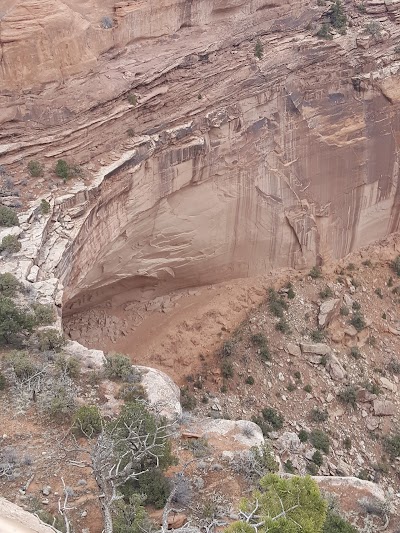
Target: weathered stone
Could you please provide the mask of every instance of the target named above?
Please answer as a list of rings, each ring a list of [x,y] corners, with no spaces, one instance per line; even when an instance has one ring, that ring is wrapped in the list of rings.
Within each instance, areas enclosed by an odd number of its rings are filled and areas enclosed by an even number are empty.
[[[344,299],[344,303],[347,307],[351,309],[353,304],[353,299],[346,293],[345,292],[343,299]]]
[[[319,308],[318,323],[321,328],[323,328],[327,326],[331,320],[338,307],[340,300],[338,299],[330,299],[325,301],[321,304]]]
[[[384,388],[391,391],[392,392],[397,392],[397,385],[393,383],[388,379],[385,377],[381,376],[379,379],[380,382],[383,388]]]
[[[54,533],[54,529],[40,521],[36,516],[2,497],[0,497],[0,531],[3,533]]]
[[[344,329],[344,333],[349,336],[351,337],[355,337],[357,334],[358,333],[355,327],[351,325],[349,325]]]
[[[380,421],[378,417],[372,417],[372,416],[366,418],[366,426],[368,430],[373,431],[377,429],[379,427]]]
[[[375,416],[392,416],[396,413],[396,409],[395,405],[391,402],[387,400],[379,400],[377,399],[373,401],[373,407]]]
[[[297,452],[301,445],[301,442],[297,434],[293,432],[285,432],[277,439],[276,444],[277,447],[280,451]]]
[[[302,352],[307,354],[309,353],[319,355],[327,355],[331,353],[331,351],[330,347],[325,344],[321,343],[312,344],[310,343],[302,343],[300,344]]]
[[[288,353],[293,356],[301,356],[301,351],[300,347],[296,344],[290,343],[288,343],[286,348]]]
[[[332,379],[339,381],[343,380],[346,376],[346,373],[343,367],[337,358],[333,353],[329,357],[327,364],[327,368]]]
[[[37,265],[33,265],[31,268],[29,273],[26,279],[30,282],[35,283],[37,280],[38,275],[39,271],[39,267]]]
[[[364,403],[374,401],[377,397],[377,396],[366,389],[358,389],[356,393],[356,401],[360,403]]]
[[[170,419],[179,419],[182,415],[182,409],[180,401],[180,389],[168,375],[159,370],[141,366],[135,364],[134,368],[140,371],[142,375],[141,383],[146,391],[148,400],[151,405],[156,408],[160,415],[164,416]]]
[[[89,349],[83,346],[75,341],[68,341],[66,345],[63,348],[63,352],[67,355],[74,357],[79,360],[83,368],[89,369],[98,368],[102,368],[105,361],[105,357],[103,351],[99,350]]]

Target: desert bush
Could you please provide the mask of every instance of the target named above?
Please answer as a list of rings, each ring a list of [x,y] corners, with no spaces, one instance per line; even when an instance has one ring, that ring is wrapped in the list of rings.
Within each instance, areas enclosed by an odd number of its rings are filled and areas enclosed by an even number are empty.
[[[39,177],[43,176],[43,167],[40,162],[33,160],[28,163],[27,167],[31,177]]]
[[[260,348],[264,348],[264,347],[268,346],[268,342],[266,337],[264,334],[260,333],[256,333],[256,334],[251,335],[250,339],[253,345]]]
[[[248,376],[245,381],[246,384],[250,385],[254,385],[255,381],[253,377],[252,376]]]
[[[339,391],[337,395],[339,399],[341,402],[354,408],[356,406],[357,394],[357,388],[352,385],[347,385]]]
[[[301,442],[304,443],[308,441],[309,435],[307,431],[303,429],[301,429],[298,434],[298,436]]]
[[[12,209],[5,206],[0,206],[0,226],[8,227],[17,226],[19,225],[19,222],[17,214]]]
[[[291,474],[295,474],[296,470],[294,466],[292,461],[289,459],[283,463],[284,471]]]
[[[291,329],[289,325],[289,324],[285,318],[281,318],[275,326],[276,330],[279,331],[284,334],[289,334],[291,333]]]
[[[56,377],[49,375],[45,383],[44,388],[39,397],[39,405],[43,411],[56,420],[61,421],[71,417],[75,410],[76,388],[71,378],[66,375],[61,375]]]
[[[361,263],[365,266],[368,267],[372,267],[372,263],[371,260],[367,259],[368,260],[365,260]]]
[[[100,433],[103,427],[103,423],[101,415],[97,406],[95,405],[83,405],[77,409],[73,417],[73,426],[74,430],[84,436],[90,438],[95,435]]]
[[[303,388],[304,391],[308,393],[311,393],[312,391],[312,386],[310,384],[306,384]]]
[[[264,419],[275,430],[280,429],[283,427],[284,420],[284,416],[275,409],[273,408],[264,408],[262,411],[262,415]]]
[[[135,373],[132,367],[132,363],[128,357],[122,354],[115,353],[107,355],[105,365],[105,374],[107,378],[112,379],[117,379],[128,382],[135,381]]]
[[[0,274],[0,291],[1,295],[8,297],[14,297],[17,291],[21,290],[21,284],[13,274],[9,273]]]
[[[328,509],[328,510],[322,533],[358,533],[358,530],[351,524],[343,518],[334,510]]]
[[[361,304],[359,302],[355,301],[354,300],[352,306],[353,310],[357,311],[361,309]]]
[[[397,359],[392,358],[389,362],[387,366],[387,370],[391,373],[396,375],[400,374],[400,361],[396,360]]]
[[[286,286],[287,290],[288,288],[287,295],[289,299],[294,299],[296,295],[294,291],[293,286],[291,282],[289,282]]]
[[[38,349],[43,352],[48,351],[60,352],[66,341],[65,340],[62,334],[59,333],[59,331],[53,328],[42,330],[37,333],[38,343]]]
[[[224,360],[221,365],[221,372],[222,376],[226,379],[229,379],[233,377],[234,373],[233,364],[226,360]]]
[[[310,332],[310,336],[312,341],[314,342],[318,342],[319,343],[324,341],[325,339],[325,335],[323,331],[317,329]]]
[[[228,357],[232,354],[234,350],[234,346],[233,342],[228,340],[224,342],[221,351],[221,353],[223,357]]]
[[[316,450],[313,454],[312,459],[313,463],[317,466],[319,467],[322,466],[323,462],[323,457],[320,451],[318,450]]]
[[[264,436],[268,436],[269,433],[273,430],[272,426],[267,423],[263,418],[262,416],[253,415],[251,418],[252,422],[253,422],[259,426]]]
[[[246,451],[236,455],[232,463],[232,467],[236,473],[241,475],[253,481],[257,480],[269,473],[278,472],[279,466],[275,459],[272,449],[266,442],[265,444],[251,447],[249,451]]]
[[[5,296],[0,296],[0,342],[7,344],[19,343],[21,337],[31,333],[35,324],[35,319],[33,314],[29,313],[26,309],[18,307],[13,300]]]
[[[210,450],[207,439],[203,437],[192,439],[186,439],[183,444],[183,448],[191,451],[194,457],[199,458],[208,456],[210,454]]]
[[[366,327],[366,322],[364,317],[362,313],[358,312],[353,315],[353,316],[350,321],[350,324],[354,326],[354,328],[358,331],[360,331]]]
[[[275,316],[279,318],[283,318],[284,311],[288,309],[288,305],[284,297],[279,295],[273,288],[268,288],[268,304],[270,312]]]
[[[333,4],[331,8],[329,16],[330,16],[330,20],[332,25],[335,29],[339,30],[340,33],[343,33],[345,30],[347,22],[347,18],[342,4],[340,0],[336,0]]]
[[[322,450],[325,454],[329,452],[330,441],[329,437],[324,431],[317,429],[311,432],[309,436],[309,439],[311,443],[317,450]]]
[[[271,359],[271,355],[268,347],[265,347],[260,349],[260,357],[265,361],[270,361]]]
[[[50,204],[46,199],[42,199],[40,204],[40,208],[41,214],[45,215],[49,213],[51,208]]]
[[[322,272],[320,268],[316,266],[313,266],[310,271],[309,274],[309,275],[312,279],[316,279],[322,277]]]
[[[153,527],[144,507],[144,503],[147,498],[143,495],[135,493],[130,496],[116,501],[112,508],[113,518],[113,533],[141,533],[151,531]]]
[[[3,237],[3,238],[0,245],[0,251],[5,251],[11,254],[19,252],[21,250],[22,246],[17,236],[13,235],[7,235]]]
[[[180,393],[181,391],[181,404],[183,409],[188,410],[193,410],[196,406],[196,399],[190,392],[187,387],[182,387]]]
[[[260,39],[257,39],[255,46],[254,53],[255,57],[259,58],[257,59],[262,59],[263,55],[263,47],[262,43]]]
[[[384,295],[383,296],[383,292],[381,288],[376,288],[375,291],[375,295],[376,293],[378,297],[382,299],[383,299]]]
[[[226,533],[249,533],[254,532],[253,524],[262,517],[263,524],[256,529],[261,533],[299,533],[303,531],[310,533],[320,533],[326,518],[327,503],[322,496],[315,481],[308,476],[304,477],[295,476],[288,478],[282,478],[275,474],[268,474],[260,480],[260,490],[254,491],[251,498],[243,500],[241,504],[241,511],[249,515],[255,506],[256,501],[259,507],[257,512],[258,516],[248,523],[238,521],[233,523],[226,529]]]
[[[38,368],[29,356],[27,352],[21,351],[13,351],[7,356],[7,360],[8,364],[12,367],[16,376],[19,380],[23,380],[28,379],[38,372]]]
[[[310,417],[312,421],[317,423],[326,421],[328,418],[328,413],[326,410],[322,410],[317,407],[314,407],[310,413]]]
[[[392,460],[398,457],[400,457],[400,435],[398,432],[397,434],[390,436],[386,437],[384,440],[384,447],[385,451],[389,454]]]
[[[333,39],[333,37],[331,33],[331,29],[329,24],[324,22],[317,32],[317,36],[324,39],[331,40]],[[312,267],[315,268],[317,267]],[[320,276],[315,276],[318,277]]]
[[[345,437],[344,441],[343,442],[344,447],[346,450],[350,450],[352,446],[352,442],[350,438],[351,437]]]
[[[353,346],[350,351],[350,354],[353,358],[357,360],[361,358],[361,353],[358,347],[354,346]]]
[[[80,369],[81,369],[79,360],[73,357],[67,357],[63,354],[59,354],[55,359],[55,366],[58,371],[67,375],[72,378],[77,378],[80,374]]]
[[[70,178],[78,176],[82,174],[80,167],[76,165],[71,165],[66,161],[61,159],[56,162],[55,172],[57,176],[61,178],[65,182]]]
[[[329,286],[326,286],[325,288],[321,290],[319,294],[321,299],[325,299],[333,297],[334,294],[332,290]]]
[[[5,375],[0,370],[0,391],[5,390],[7,383],[7,381]]]
[[[368,33],[374,37],[380,37],[382,28],[380,23],[376,21],[372,21],[365,25],[365,32]]]
[[[118,398],[122,399],[126,402],[130,402],[140,400],[147,400],[147,394],[143,386],[139,383],[128,383],[123,385],[118,394]]]
[[[398,276],[400,277],[400,255],[398,255],[393,262],[391,266],[392,266],[392,268],[397,275]]]
[[[37,303],[32,306],[36,320],[38,325],[49,325],[55,322],[56,319],[53,305],[49,304],[41,304]]]
[[[169,480],[161,470],[157,468],[154,468],[138,477],[137,490],[138,492],[146,495],[146,503],[153,505],[158,509],[162,509],[165,505],[171,490],[171,485]]]
[[[340,314],[343,316],[347,316],[349,315],[349,311],[348,307],[344,305],[340,309]]]
[[[127,99],[130,105],[135,106],[136,106],[137,102],[137,97],[133,92],[128,94]]]

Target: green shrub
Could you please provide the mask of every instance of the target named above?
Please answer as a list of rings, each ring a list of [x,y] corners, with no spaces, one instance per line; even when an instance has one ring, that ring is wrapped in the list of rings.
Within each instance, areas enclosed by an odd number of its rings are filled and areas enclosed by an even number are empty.
[[[221,372],[222,376],[226,379],[232,378],[234,374],[233,364],[226,360],[224,360],[221,365]]]
[[[266,421],[260,416],[255,416],[255,415],[251,417],[252,422],[253,422],[259,426],[264,436],[268,436],[268,435],[273,429],[270,424],[266,423]]]
[[[229,340],[224,342],[221,351],[221,353],[223,357],[228,357],[232,355],[234,351],[234,343],[231,341]]]
[[[365,32],[368,33],[374,37],[379,37],[381,33],[382,28],[380,23],[376,21],[372,21],[365,25]]]
[[[357,394],[357,389],[352,385],[348,385],[339,391],[337,395],[341,402],[354,408],[356,406]]]
[[[284,312],[288,307],[286,300],[276,292],[273,288],[268,288],[268,303],[270,312],[275,316],[279,318],[283,318]]]
[[[248,376],[245,381],[246,384],[250,385],[254,385],[255,381],[253,377],[252,376]]]
[[[372,263],[371,260],[368,259],[364,261],[363,260],[362,264],[367,267],[372,267]]]
[[[264,420],[270,424],[273,429],[278,430],[276,429],[281,429],[283,426],[284,420],[284,416],[275,409],[273,408],[263,408],[262,413]]]
[[[45,199],[42,199],[40,205],[40,210],[43,215],[49,214],[50,210],[51,207],[49,202]]]
[[[343,442],[344,447],[346,450],[350,450],[352,446],[352,442],[350,438],[351,437],[345,437],[344,441]]]
[[[129,128],[127,131],[128,138],[129,137],[133,137],[135,136],[135,132],[133,128]]]
[[[400,434],[397,434],[392,436],[384,438],[384,447],[385,451],[389,454],[392,460],[398,457],[400,457]]]
[[[306,465],[306,468],[309,475],[314,476],[318,475],[319,468],[315,463],[311,462]]]
[[[323,498],[315,481],[308,476],[303,477],[295,476],[288,478],[282,478],[275,474],[268,474],[259,481],[261,490],[255,490],[250,500],[242,500],[241,511],[249,514],[254,507],[256,500],[258,504],[258,520],[261,516],[264,524],[257,529],[261,533],[298,533],[302,532],[313,533],[320,533],[326,518],[327,503]],[[250,524],[238,521],[233,523],[226,529],[226,533],[254,533],[254,527]]]
[[[331,31],[330,25],[327,23],[323,23],[316,35],[321,38],[328,40],[332,40],[333,38]]]
[[[152,526],[145,509],[143,505],[146,498],[144,495],[135,493],[130,496],[116,501],[113,505],[112,509],[113,517],[113,533],[142,533],[146,531],[152,531]]]
[[[377,294],[379,298],[383,299],[384,296],[383,295],[382,289],[380,288],[376,288],[375,290],[375,294]]]
[[[263,46],[260,40],[261,39],[257,39],[254,51],[254,55],[259,59],[262,59],[263,55]]]
[[[311,393],[312,391],[312,386],[310,384],[306,384],[303,388],[304,391],[308,393]]]
[[[322,466],[323,462],[323,457],[320,451],[318,450],[316,450],[313,454],[312,459],[313,463],[317,465],[318,467]]]
[[[41,304],[37,303],[32,306],[36,320],[37,325],[49,325],[55,322],[56,319],[53,305],[49,304]]]
[[[340,0],[336,0],[333,4],[331,8],[330,15],[330,20],[333,27],[338,30],[345,30],[347,22],[347,18],[342,4]]]
[[[57,176],[61,178],[65,183],[69,179],[73,177],[81,175],[82,172],[79,166],[75,165],[71,165],[64,160],[61,159],[56,162],[55,172]]]
[[[315,342],[319,343],[324,341],[325,339],[325,335],[323,331],[319,330],[313,330],[312,332],[311,330],[310,336],[313,342]]]
[[[271,359],[271,355],[269,349],[266,347],[260,349],[260,355],[262,359],[266,361],[270,361]]]
[[[358,533],[357,529],[333,510],[328,510],[322,533]]]
[[[291,333],[291,329],[289,325],[289,324],[285,318],[281,318],[278,322],[275,327],[277,331],[279,331],[284,334],[289,334]]]
[[[395,259],[392,264],[392,268],[397,275],[398,276],[400,277],[400,255],[398,255]]]
[[[22,286],[15,276],[10,273],[0,274],[0,292],[3,296],[10,297],[15,296],[16,292],[20,290]]]
[[[294,299],[296,295],[293,288],[292,283],[288,283],[287,287],[288,289],[287,295],[289,299]]]
[[[358,311],[361,309],[361,304],[359,302],[355,301],[354,300],[352,306],[353,310]]]
[[[334,294],[332,290],[329,286],[327,286],[322,290],[321,290],[319,294],[321,298],[321,299],[325,299],[333,297]]]
[[[7,382],[5,375],[0,371],[0,391],[4,390],[6,388]]]
[[[40,162],[32,160],[28,163],[27,167],[29,172],[32,177],[39,177],[43,176],[43,167],[40,163]]]
[[[28,379],[38,372],[38,368],[29,357],[28,353],[23,351],[15,351],[10,353],[7,357],[7,361],[13,369],[16,376],[19,380],[24,380]]]
[[[353,315],[353,316],[350,321],[350,324],[353,325],[356,330],[359,331],[363,330],[366,326],[366,322],[364,317],[362,313],[358,312]]]
[[[139,383],[128,383],[124,384],[118,394],[118,398],[122,399],[126,402],[132,402],[138,400],[147,400],[147,394],[143,386]]]
[[[322,410],[317,407],[314,407],[310,413],[310,417],[312,421],[317,423],[326,421],[328,418],[328,413],[326,410]]]
[[[19,252],[21,250],[22,246],[17,236],[13,235],[7,235],[5,236],[4,236],[0,245],[0,251],[5,251],[11,254]]]
[[[171,490],[170,482],[161,470],[157,468],[150,470],[139,476],[138,481],[138,492],[146,495],[146,503],[154,505],[158,509],[162,509],[165,505]]]
[[[324,431],[317,429],[311,432],[309,436],[309,439],[311,443],[317,450],[322,450],[325,454],[329,452],[330,441],[329,437]]]
[[[48,400],[43,406],[45,411],[53,418],[60,421],[64,421],[66,418],[70,418],[75,408],[75,398],[73,392],[70,387],[60,382],[58,383],[54,383],[50,392]]]
[[[128,357],[122,354],[110,354],[106,357],[105,368],[105,374],[107,378],[112,379],[119,379],[123,381],[129,381],[133,380],[134,376],[134,371],[132,367],[132,363]]]
[[[129,104],[133,106],[136,106],[137,104],[137,96],[132,92],[128,94],[127,99]]]
[[[73,417],[73,426],[74,430],[80,434],[89,438],[95,435],[100,433],[103,427],[102,417],[97,406],[95,405],[83,405],[77,409]]]
[[[301,442],[304,443],[308,441],[309,435],[307,431],[303,429],[301,429],[298,434],[298,436]]]
[[[187,387],[182,387],[181,390],[181,404],[183,409],[188,410],[193,410],[196,406],[196,398],[191,394],[190,393]]]
[[[291,460],[289,459],[283,463],[284,471],[288,473],[295,474],[296,470]]]
[[[77,378],[80,374],[80,364],[79,360],[73,357],[68,357],[68,359],[65,355],[61,354],[56,357],[55,362],[56,367],[60,373],[64,373],[72,378]]]
[[[347,316],[349,315],[349,311],[348,307],[344,305],[340,309],[340,314],[343,316]]]
[[[17,214],[11,209],[5,206],[0,206],[0,226],[8,227],[17,226],[19,225],[19,222]]]
[[[313,279],[321,278],[322,276],[322,270],[319,268],[321,267],[313,266],[308,275]]]
[[[42,330],[37,333],[38,341],[38,347],[40,351],[49,351],[60,352],[62,348],[65,344],[65,340],[62,334],[61,334],[55,329],[52,328],[48,329]]]
[[[354,346],[353,346],[350,351],[350,356],[357,360],[361,358],[361,353],[358,347]]]
[[[264,348],[268,346],[268,342],[266,337],[264,334],[260,333],[252,334],[250,339],[253,345],[258,347],[260,348]]]
[[[7,344],[13,344],[19,341],[22,335],[26,335],[32,332],[35,322],[34,315],[29,313],[26,309],[18,307],[13,300],[5,296],[0,296],[0,342]]]

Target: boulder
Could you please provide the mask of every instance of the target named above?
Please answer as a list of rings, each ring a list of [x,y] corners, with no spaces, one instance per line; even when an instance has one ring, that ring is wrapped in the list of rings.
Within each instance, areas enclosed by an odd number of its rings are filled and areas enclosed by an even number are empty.
[[[182,415],[182,409],[180,401],[180,389],[168,375],[163,372],[156,369],[135,365],[134,368],[140,371],[142,375],[141,383],[146,392],[149,403],[156,408],[159,414],[171,420],[179,419]]]
[[[0,529],[1,533],[54,533],[54,529],[40,521],[38,518],[31,513],[26,511],[17,505],[9,501],[2,497],[0,497]]]
[[[384,388],[391,391],[392,392],[397,392],[397,385],[393,383],[388,379],[384,377],[380,377],[379,380],[383,388]]]
[[[292,343],[288,343],[286,348],[288,353],[293,356],[301,356],[301,351],[300,347],[296,344]]]
[[[328,361],[327,366],[327,368],[332,379],[337,381],[341,381],[342,380],[346,377],[346,373],[343,367],[335,355],[331,354]]]
[[[99,350],[89,349],[75,341],[69,341],[63,349],[64,353],[79,360],[84,369],[102,368],[105,361],[105,357],[103,351]]]
[[[374,401],[377,397],[377,396],[366,389],[358,389],[356,395],[356,401],[360,403],[364,403]]]
[[[39,267],[37,265],[33,265],[31,268],[26,280],[32,283],[35,283],[37,280],[39,271]]]
[[[297,434],[293,432],[285,432],[276,440],[276,446],[280,452],[286,451],[293,452],[297,452],[301,445],[301,442]]]
[[[373,401],[373,408],[375,416],[392,416],[396,413],[396,409],[395,405],[391,402],[387,400],[379,400],[377,399]]]
[[[330,347],[325,344],[321,343],[317,343],[313,344],[309,343],[302,343],[300,344],[302,352],[307,354],[309,353],[319,355],[327,355],[331,353],[331,351]]]
[[[327,326],[331,320],[337,309],[340,302],[340,299],[330,299],[325,301],[320,305],[319,310],[318,321],[319,327],[323,328]]]

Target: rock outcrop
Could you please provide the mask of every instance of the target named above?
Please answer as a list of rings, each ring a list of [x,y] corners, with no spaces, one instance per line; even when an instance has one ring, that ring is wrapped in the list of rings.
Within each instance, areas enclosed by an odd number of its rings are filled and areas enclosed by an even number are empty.
[[[54,532],[54,529],[40,521],[37,517],[4,498],[0,497],[0,531],[3,533],[50,533]]]
[[[267,5],[263,0],[221,0],[126,2],[105,1],[7,0],[0,16],[1,61],[0,66],[0,164],[19,173],[30,159],[41,159],[49,174],[59,156],[82,163],[87,181],[74,184],[69,194],[56,199],[54,213],[33,263],[41,269],[31,279],[61,278],[64,288],[64,315],[90,307],[117,294],[143,296],[149,288],[162,293],[181,287],[267,273],[272,268],[285,266],[304,267],[332,258],[336,258],[398,229],[398,71],[400,66],[395,50],[399,31],[395,22],[399,4],[380,4],[380,10],[360,14],[352,4],[345,5],[352,24],[346,35],[336,34],[331,42],[314,36],[328,8],[310,1],[282,0]],[[367,22],[379,16],[382,37],[369,39],[368,49],[357,47]],[[261,39],[264,52],[261,61],[254,57],[255,38]]]

